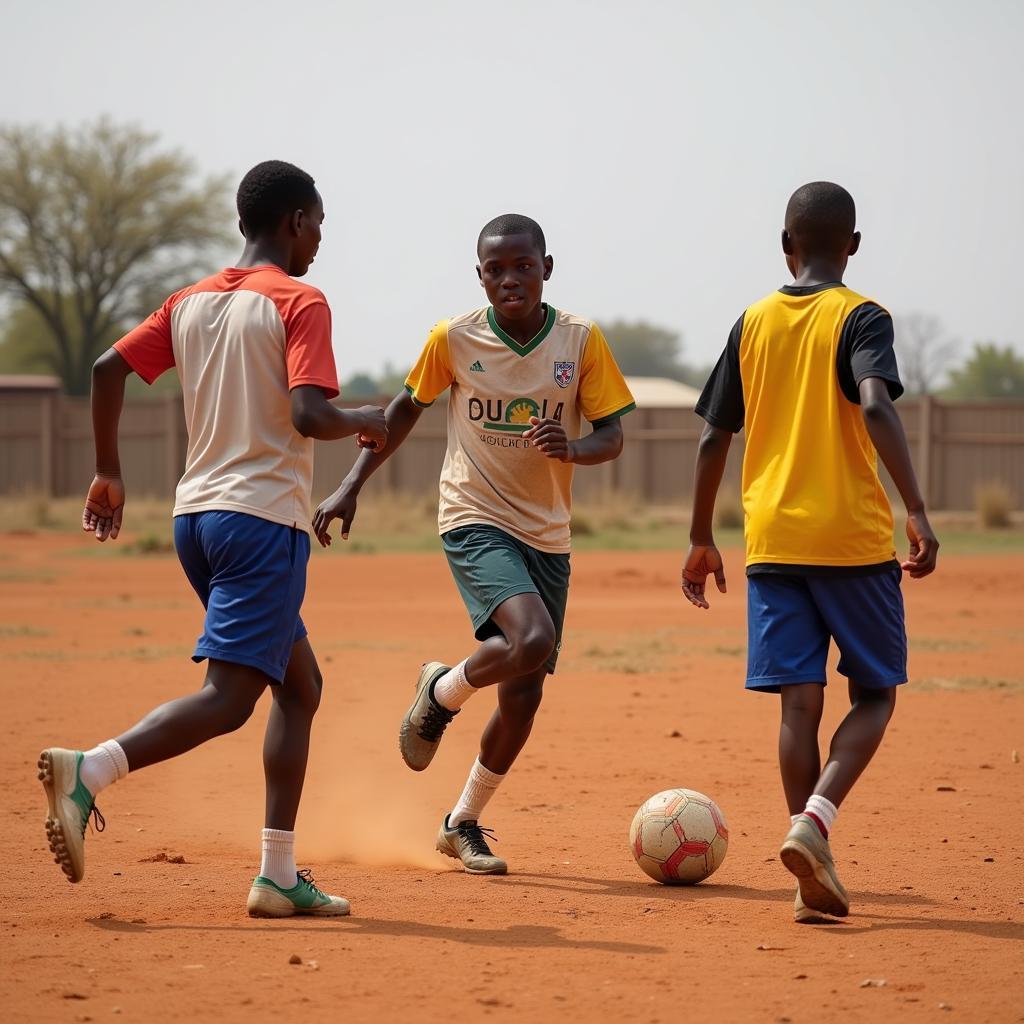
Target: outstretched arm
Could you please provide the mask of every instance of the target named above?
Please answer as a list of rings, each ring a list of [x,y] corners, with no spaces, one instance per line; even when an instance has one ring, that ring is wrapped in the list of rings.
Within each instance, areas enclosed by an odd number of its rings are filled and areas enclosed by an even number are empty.
[[[726,593],[726,582],[722,559],[713,539],[713,517],[716,498],[727,461],[732,435],[730,431],[706,423],[698,443],[689,547],[682,573],[682,590],[687,599],[697,607],[707,609],[709,605],[705,595],[706,577],[713,572],[719,592]]]
[[[904,501],[907,513],[906,529],[910,545],[909,558],[901,562],[901,566],[913,578],[920,578],[929,574],[935,569],[939,543],[928,521],[923,497],[920,492],[902,425],[891,399],[886,380],[869,376],[858,384],[862,413],[869,436]]]
[[[366,447],[336,491],[321,503],[316,510],[313,520],[314,533],[323,547],[331,545],[329,530],[330,523],[336,518],[341,518],[341,537],[346,540],[355,517],[358,497],[363,485],[377,469],[404,441],[422,414],[423,408],[415,403],[410,395],[403,389],[390,403],[384,413],[386,437],[389,443],[382,452]]]
[[[117,538],[122,525],[125,490],[121,475],[118,440],[118,425],[123,405],[125,381],[131,370],[130,364],[112,347],[94,362],[92,374],[91,404],[95,446],[95,474],[85,501],[82,518],[82,530],[93,533],[98,541]]]
[[[355,435],[360,446],[380,451],[386,446],[388,437],[383,410],[378,407],[366,406],[353,410],[339,409],[328,400],[322,388],[312,385],[300,385],[293,388],[290,393],[292,426],[303,436],[323,440],[334,440]]]

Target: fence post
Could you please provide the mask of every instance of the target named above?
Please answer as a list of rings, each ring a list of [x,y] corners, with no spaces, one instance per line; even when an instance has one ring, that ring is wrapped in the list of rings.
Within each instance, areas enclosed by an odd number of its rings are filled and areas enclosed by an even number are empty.
[[[928,394],[922,394],[919,399],[918,432],[918,460],[921,492],[927,509],[931,507],[932,499],[931,487],[932,479],[933,445],[933,397]]]
[[[398,489],[399,485],[398,462],[395,456],[398,453],[392,453],[390,457],[385,461],[382,467],[383,485],[384,490],[390,494],[394,494]]]
[[[601,481],[599,487],[600,500],[605,501],[611,496],[615,489],[616,481],[616,468],[619,460],[610,460],[602,464],[601,471]]]
[[[55,404],[54,394],[43,394],[40,406],[41,422],[40,445],[40,484],[43,497],[54,498],[56,494],[56,475],[55,471],[56,455]]]
[[[167,395],[164,400],[164,497],[173,497],[180,477],[182,456],[179,427],[179,410],[181,399],[179,395]]]

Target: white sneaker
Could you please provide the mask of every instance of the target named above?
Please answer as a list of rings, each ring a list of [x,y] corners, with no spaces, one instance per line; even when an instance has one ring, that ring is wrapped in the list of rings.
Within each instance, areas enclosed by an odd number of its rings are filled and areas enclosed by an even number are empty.
[[[487,838],[495,839],[490,829],[480,827],[476,821],[464,821],[454,827],[449,827],[448,823],[450,815],[446,815],[438,835],[437,850],[444,855],[461,861],[467,873],[478,874],[506,874],[508,869],[505,861],[493,855],[487,843]]]

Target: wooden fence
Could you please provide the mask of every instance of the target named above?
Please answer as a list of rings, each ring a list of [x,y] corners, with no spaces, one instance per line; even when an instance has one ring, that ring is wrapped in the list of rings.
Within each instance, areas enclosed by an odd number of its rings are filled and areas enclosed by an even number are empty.
[[[962,511],[973,507],[975,486],[999,481],[1007,488],[1016,509],[1024,509],[1024,402],[949,402],[930,399],[904,399],[898,405],[930,508]],[[66,397],[52,390],[0,388],[0,495],[33,493],[54,497],[80,495],[91,477],[94,457],[88,399]],[[689,408],[642,408],[625,417],[626,447],[621,458],[610,464],[577,470],[575,492],[578,497],[596,501],[606,495],[621,495],[660,507],[689,501],[696,444],[702,424]],[[126,402],[121,427],[122,466],[131,493],[137,496],[170,497],[181,472],[187,443],[180,397]],[[379,471],[376,487],[419,496],[434,490],[446,443],[446,405],[440,401],[425,413],[413,434]],[[317,444],[314,496],[319,499],[341,480],[356,455],[352,441]],[[742,435],[734,446],[724,486],[738,491]]]

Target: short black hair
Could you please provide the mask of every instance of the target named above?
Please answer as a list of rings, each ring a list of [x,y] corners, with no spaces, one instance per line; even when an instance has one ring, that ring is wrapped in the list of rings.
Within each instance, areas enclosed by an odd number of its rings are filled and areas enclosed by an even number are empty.
[[[524,234],[529,235],[538,248],[542,256],[546,255],[546,241],[543,231],[538,223],[529,217],[518,214],[505,214],[497,217],[488,222],[481,231],[478,237],[477,250],[478,254],[485,238],[503,237]]]
[[[791,237],[805,252],[831,255],[842,251],[849,245],[850,239],[856,229],[856,210],[853,198],[847,190],[833,182],[817,181],[800,186],[792,195],[786,209],[785,226]]]
[[[307,209],[319,199],[314,180],[310,175],[296,166],[285,161],[269,160],[257,164],[243,178],[237,190],[236,204],[243,231],[247,237],[275,230],[283,218],[300,209]]]

